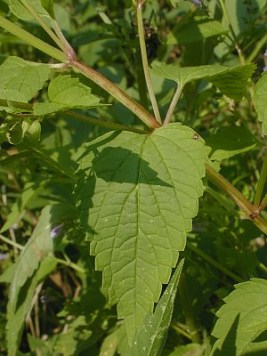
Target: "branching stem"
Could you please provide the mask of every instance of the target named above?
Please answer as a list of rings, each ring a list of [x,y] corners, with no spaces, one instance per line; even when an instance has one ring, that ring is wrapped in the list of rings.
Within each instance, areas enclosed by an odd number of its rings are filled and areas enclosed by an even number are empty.
[[[258,228],[267,235],[267,221],[261,217],[257,213],[256,215],[257,208],[246,199],[241,192],[240,192],[228,181],[219,173],[214,170],[210,165],[206,165],[206,171],[208,179],[232,198],[232,199],[242,211],[247,219],[251,219]]]
[[[94,125],[102,127],[109,129],[123,131],[136,132],[134,133],[145,134],[149,132],[144,130],[143,130],[133,127],[116,123],[100,120],[99,119],[80,114],[73,111],[66,111],[66,114],[76,118],[77,120],[88,123],[92,125]]]
[[[72,61],[71,60],[70,64],[73,68],[77,70],[94,82],[98,85],[129,109],[131,111],[143,122],[149,127],[153,129],[157,128],[161,126],[151,114],[137,102],[132,98],[124,91],[122,90],[101,74],[85,64],[76,59]]]

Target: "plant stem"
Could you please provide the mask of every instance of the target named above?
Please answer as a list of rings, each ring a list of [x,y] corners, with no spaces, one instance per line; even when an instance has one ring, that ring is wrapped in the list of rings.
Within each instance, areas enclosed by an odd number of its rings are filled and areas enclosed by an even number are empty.
[[[224,1],[225,0],[219,0],[220,5],[224,15],[229,27],[231,33],[234,41],[235,43],[235,47],[237,51],[241,65],[245,65],[246,63],[246,61],[243,53],[238,40],[235,33],[229,17]]]
[[[69,61],[70,66],[82,73],[85,76],[94,82],[98,85],[129,109],[131,111],[143,122],[149,127],[153,129],[157,128],[161,126],[151,114],[137,102],[133,99],[125,92],[118,87],[113,83],[101,74],[85,64],[76,59]]]
[[[174,323],[174,321],[171,325],[171,326],[177,333],[182,335],[191,341],[192,341],[192,337],[188,331],[187,331],[185,326],[178,323],[179,322]]]
[[[119,124],[101,120],[84,115],[71,111],[66,111],[65,113],[75,118],[80,121],[90,124],[110,129],[116,130],[133,132],[141,134],[145,134],[149,132],[147,131],[138,129],[130,126],[124,125]]]
[[[182,93],[184,86],[179,84],[174,94],[171,102],[167,112],[166,116],[164,120],[164,126],[169,124],[174,111],[178,101]]]
[[[258,54],[263,46],[266,45],[267,39],[267,32],[257,43],[248,57],[246,61],[246,63],[252,63],[255,58]]]
[[[66,39],[64,35],[61,30],[61,29],[58,24],[57,21],[53,20],[52,25],[53,23],[54,30],[58,37],[63,48],[64,53],[67,54],[68,58],[73,58],[75,57],[75,53],[73,49],[69,43]]]
[[[56,258],[56,261],[61,264],[69,267],[81,273],[85,273],[85,271],[84,269],[80,267],[76,264],[70,261],[63,260],[58,258]],[[23,250],[24,248],[24,246],[17,243],[13,241],[12,241],[1,234],[0,235],[0,240],[1,240],[6,243],[20,250]]]
[[[239,282],[243,282],[242,278],[241,278],[237,275],[221,264],[212,258],[204,252],[197,247],[191,243],[188,243],[187,245],[189,249],[209,263],[209,264],[213,266],[231,278],[236,282],[241,283]]]
[[[21,0],[22,3],[25,7],[37,21],[43,29],[57,45],[62,51],[66,53],[64,45],[61,42],[55,34],[49,27],[42,18],[31,6],[27,0]]]
[[[0,17],[0,26],[4,29],[22,40],[26,42],[30,45],[36,48],[61,62],[66,62],[66,56],[63,52],[56,48],[39,39],[10,21],[1,16]]]
[[[61,264],[65,266],[67,266],[78,272],[83,273],[85,273],[85,270],[77,265],[77,264],[70,262],[72,261],[67,261],[62,259],[56,258],[56,261]]]
[[[258,265],[259,269],[267,275],[267,267],[261,262],[259,262]]]
[[[77,180],[77,176],[70,170],[66,170],[68,169],[62,165],[61,164],[61,163],[56,161],[52,158],[45,152],[43,152],[41,147],[37,145],[35,145],[30,141],[24,139],[22,146],[23,147],[24,147],[31,152],[33,156],[37,156],[39,158],[50,167],[51,167],[59,173],[69,178],[73,181],[75,182]]]
[[[242,211],[245,214],[246,218],[251,219],[256,226],[263,232],[267,235],[267,222],[261,217],[257,213],[254,217],[254,215],[257,209],[254,205],[249,202],[236,188],[219,173],[214,170],[210,165],[206,165],[206,171],[208,179],[232,198],[233,200]]]
[[[260,204],[261,200],[263,191],[265,186],[267,175],[267,155],[265,155],[264,161],[262,166],[259,179],[257,185],[254,200],[254,204],[257,208]]]
[[[267,193],[262,200],[260,204],[260,210],[262,211],[266,208],[267,204]]]
[[[1,234],[0,235],[0,240],[1,240],[6,243],[10,245],[15,248],[22,250],[23,250],[24,247],[21,245],[7,238]]]
[[[24,30],[8,20],[0,16],[0,26],[6,30],[29,44],[45,53],[61,62],[69,65],[80,72],[98,85],[120,102],[131,111],[143,122],[149,127],[153,129],[160,127],[161,125],[149,112],[122,90],[101,74],[96,71],[85,64],[77,60],[74,52],[70,45],[67,47],[69,48],[67,56],[61,51],[48,44]]]
[[[147,54],[145,40],[144,28],[142,16],[142,10],[143,0],[139,0],[137,4],[136,15],[137,13],[137,21],[138,33],[141,55],[142,63],[147,87],[156,120],[161,124],[162,123],[158,106],[157,102],[152,85],[152,84],[147,56]]]

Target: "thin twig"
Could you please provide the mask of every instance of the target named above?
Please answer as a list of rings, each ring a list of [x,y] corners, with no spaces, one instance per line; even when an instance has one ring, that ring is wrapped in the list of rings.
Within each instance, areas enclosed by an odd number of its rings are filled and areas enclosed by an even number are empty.
[[[184,86],[180,85],[179,84],[174,94],[171,102],[167,112],[166,116],[164,120],[164,126],[168,125],[170,122],[174,111],[178,101],[182,93]]]
[[[142,9],[143,1],[138,0],[136,12],[137,14],[137,21],[138,33],[141,55],[142,63],[147,87],[149,94],[150,99],[153,109],[156,120],[161,124],[162,122],[157,102],[153,88],[152,83],[149,66],[147,56],[146,46],[145,41],[144,26],[142,16]]]
[[[259,179],[257,185],[254,200],[254,204],[257,208],[260,204],[263,192],[265,187],[267,175],[267,154],[265,154],[264,161],[261,170]]]

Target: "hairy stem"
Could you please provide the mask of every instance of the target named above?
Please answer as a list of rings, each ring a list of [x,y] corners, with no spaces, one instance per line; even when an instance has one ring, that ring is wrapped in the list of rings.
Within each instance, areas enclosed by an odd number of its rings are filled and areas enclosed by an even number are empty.
[[[145,77],[146,83],[154,113],[156,120],[160,123],[162,122],[161,119],[159,110],[157,102],[152,85],[149,66],[148,62],[147,55],[145,40],[144,28],[142,16],[142,7],[143,1],[139,0],[137,6],[137,20],[138,32],[139,40],[143,69]]]
[[[179,84],[174,94],[171,102],[167,112],[166,116],[164,120],[164,126],[169,124],[174,111],[178,101],[182,93],[184,86],[180,85]]]
[[[68,52],[66,54],[44,42],[11,22],[0,16],[0,26],[9,32],[36,48],[56,59],[71,66],[72,68],[77,70],[94,82],[120,102],[131,111],[143,122],[149,127],[153,129],[160,127],[161,125],[149,112],[133,99],[130,96],[101,74],[96,71],[85,64],[78,61],[72,48],[68,43]],[[61,32],[61,40],[63,43],[63,35]],[[65,47],[66,48],[67,39],[65,39]]]
[[[89,117],[85,115],[80,114],[73,111],[66,111],[67,114],[75,118],[80,121],[90,124],[102,127],[109,129],[116,130],[133,132],[141,134],[145,134],[148,133],[147,131],[138,129],[133,127],[116,123],[100,120],[96,118]]]
[[[137,102],[133,99],[126,93],[101,74],[90,67],[83,63],[78,60],[74,59],[69,63],[72,67],[80,72],[98,85],[129,109],[131,111],[143,122],[149,127],[153,129],[157,128],[161,126],[151,114]]]
[[[210,165],[206,165],[206,171],[208,179],[227,194],[228,194],[237,205],[242,211],[245,215],[246,218],[251,219],[256,226],[263,232],[267,235],[267,222],[261,217],[256,214],[256,207],[252,204],[245,198],[241,192],[240,192],[228,181],[219,173],[214,170]]]
[[[73,49],[65,37],[61,30],[61,29],[58,24],[57,21],[53,20],[53,22],[52,22],[54,30],[62,45],[63,50],[66,55],[67,53],[67,57],[70,59],[74,58],[76,56],[74,51]]]

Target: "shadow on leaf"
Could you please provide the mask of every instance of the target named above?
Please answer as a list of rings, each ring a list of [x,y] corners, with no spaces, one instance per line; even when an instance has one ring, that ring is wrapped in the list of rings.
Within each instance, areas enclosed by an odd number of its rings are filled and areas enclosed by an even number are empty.
[[[239,323],[240,315],[238,314],[234,320],[234,321],[225,338],[221,347],[216,349],[213,355],[216,356],[224,355],[231,356],[236,356],[237,354],[236,344],[237,342],[236,335],[237,337],[237,330]]]
[[[157,185],[169,187],[173,186],[158,177],[158,173],[156,171],[149,167],[149,163],[143,159],[137,154],[127,149],[118,147],[106,147],[94,159],[92,163],[92,168],[98,178],[101,178],[107,182],[130,183],[135,184],[144,183],[150,185]]]

